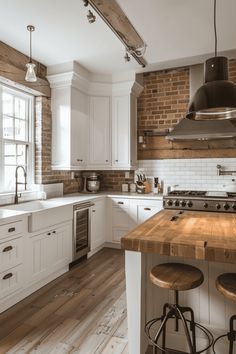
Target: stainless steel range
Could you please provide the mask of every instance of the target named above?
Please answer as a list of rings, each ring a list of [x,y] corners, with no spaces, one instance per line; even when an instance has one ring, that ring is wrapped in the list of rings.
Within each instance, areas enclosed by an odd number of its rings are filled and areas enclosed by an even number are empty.
[[[220,212],[236,213],[236,193],[221,192],[215,191],[217,192],[195,191],[175,190],[169,192],[164,198],[164,208],[169,209],[192,210]]]

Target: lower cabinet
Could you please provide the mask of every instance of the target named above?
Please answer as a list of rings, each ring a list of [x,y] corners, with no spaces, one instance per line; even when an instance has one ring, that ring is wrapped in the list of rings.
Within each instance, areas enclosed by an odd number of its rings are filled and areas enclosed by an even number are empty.
[[[129,199],[112,197],[111,200],[111,226],[110,231],[111,235],[110,240],[112,242],[120,243],[120,239],[127,233],[140,223],[142,223],[155,214],[160,211],[163,207],[163,203],[162,199],[155,200],[147,199]]]
[[[39,281],[54,273],[62,268],[67,266],[71,262],[72,258],[72,226],[70,222],[65,224],[51,229],[41,234],[36,235],[29,237],[29,249],[30,253],[29,272],[30,270],[29,279],[29,283],[34,283]]]
[[[104,244],[106,241],[106,198],[94,201],[94,205],[91,209],[91,234],[90,232],[91,240],[91,251],[93,251]]]

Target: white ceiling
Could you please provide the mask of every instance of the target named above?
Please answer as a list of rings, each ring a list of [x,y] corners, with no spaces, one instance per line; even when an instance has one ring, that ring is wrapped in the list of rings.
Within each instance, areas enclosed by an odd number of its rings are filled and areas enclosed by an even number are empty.
[[[140,66],[133,60],[129,63],[123,63],[124,50],[123,46],[107,26],[97,16],[97,21],[93,25],[88,24],[86,17],[87,9],[83,5],[82,0],[7,0],[0,0],[0,40],[8,44],[24,53],[28,54],[28,33],[25,27],[29,24],[35,25],[36,29],[33,35],[33,57],[46,65],[52,65],[75,60],[92,72],[103,73],[111,73],[132,70],[140,70]],[[145,57],[149,64],[147,70],[197,62],[214,51],[213,24],[213,0],[117,0],[129,18],[148,45]],[[225,51],[236,50],[236,0],[218,0],[218,25],[219,51]]]

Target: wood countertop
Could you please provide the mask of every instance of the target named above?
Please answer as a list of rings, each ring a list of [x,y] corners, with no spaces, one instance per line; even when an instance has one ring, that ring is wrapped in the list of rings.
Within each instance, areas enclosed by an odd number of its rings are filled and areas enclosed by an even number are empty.
[[[176,256],[187,258],[212,261],[217,262],[236,263],[236,214],[230,213],[221,213],[194,211],[190,211],[162,210],[144,223],[134,229],[121,239],[122,249],[147,253],[157,253],[161,255]]]

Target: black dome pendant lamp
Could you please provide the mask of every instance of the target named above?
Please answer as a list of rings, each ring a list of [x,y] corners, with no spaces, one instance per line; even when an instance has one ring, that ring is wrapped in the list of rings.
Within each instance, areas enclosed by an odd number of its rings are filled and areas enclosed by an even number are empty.
[[[236,85],[232,82],[228,81],[228,59],[225,57],[217,56],[217,42],[216,19],[216,0],[214,0],[214,21],[215,43],[215,57],[208,59],[205,64],[205,84],[197,90],[189,106],[186,118],[193,120],[219,120],[236,118]]]

